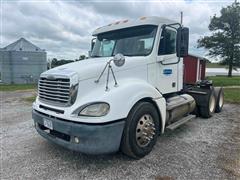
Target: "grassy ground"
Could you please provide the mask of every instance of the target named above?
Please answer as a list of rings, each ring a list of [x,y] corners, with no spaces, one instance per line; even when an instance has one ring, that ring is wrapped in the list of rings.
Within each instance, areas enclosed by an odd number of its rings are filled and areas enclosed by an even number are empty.
[[[227,68],[227,66],[225,65],[221,65],[217,63],[207,63],[206,66],[208,68]]]
[[[240,103],[240,88],[224,88],[224,94],[225,102],[234,103]]]
[[[239,103],[240,105],[240,76],[231,77],[221,76],[217,76],[213,77],[208,77],[208,79],[212,80],[215,87],[216,86],[220,86],[224,87],[224,92],[225,102],[232,103]],[[234,87],[229,87],[232,86]]]
[[[10,91],[23,90],[27,90],[36,89],[37,87],[37,85],[35,84],[21,84],[17,85],[0,85],[0,91]]]
[[[240,76],[230,77],[220,76],[217,76],[213,77],[208,77],[208,79],[213,80],[214,87],[215,86],[240,86]]]
[[[37,96],[33,96],[29,97],[22,99],[27,102],[32,103],[35,101],[36,97]]]

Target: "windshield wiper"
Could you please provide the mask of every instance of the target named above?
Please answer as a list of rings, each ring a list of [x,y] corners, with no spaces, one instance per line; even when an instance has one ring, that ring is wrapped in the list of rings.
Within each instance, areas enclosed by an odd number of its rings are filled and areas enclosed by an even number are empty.
[[[136,55],[124,54],[124,56],[128,56],[129,57],[134,56]]]

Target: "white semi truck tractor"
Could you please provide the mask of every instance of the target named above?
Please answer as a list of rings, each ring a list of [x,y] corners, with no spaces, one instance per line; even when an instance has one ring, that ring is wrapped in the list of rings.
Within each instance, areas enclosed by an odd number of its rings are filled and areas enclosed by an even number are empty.
[[[197,116],[208,118],[215,112],[221,112],[223,105],[223,88],[214,88],[210,81],[200,81],[190,85],[183,82],[184,73],[183,58],[188,55],[188,48],[189,30],[178,23],[164,18],[156,17],[143,17],[133,21],[128,20],[116,22],[97,29],[93,32],[93,37],[91,55],[89,59],[68,64],[51,69],[41,74],[38,85],[38,95],[33,105],[32,115],[37,132],[47,140],[75,151],[90,154],[99,154],[112,153],[121,150],[124,154],[137,159],[141,158],[151,152],[159,136],[167,130],[173,130]]]

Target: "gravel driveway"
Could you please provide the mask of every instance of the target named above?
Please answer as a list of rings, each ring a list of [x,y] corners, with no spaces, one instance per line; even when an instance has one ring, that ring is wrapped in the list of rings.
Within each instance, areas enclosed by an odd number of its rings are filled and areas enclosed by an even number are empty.
[[[0,179],[102,179],[182,179],[240,179],[240,105],[226,104],[221,114],[215,114],[211,119],[204,119],[198,118],[191,121],[172,132],[168,132],[160,136],[154,149],[149,155],[140,160],[133,160],[119,153],[111,155],[92,156],[70,151],[56,145],[50,143],[37,134],[33,126],[33,122],[31,119],[31,104],[23,101],[24,97],[32,96],[33,92],[29,91],[21,91],[17,92],[0,92],[0,109],[1,117],[0,125],[1,143],[1,170]]]

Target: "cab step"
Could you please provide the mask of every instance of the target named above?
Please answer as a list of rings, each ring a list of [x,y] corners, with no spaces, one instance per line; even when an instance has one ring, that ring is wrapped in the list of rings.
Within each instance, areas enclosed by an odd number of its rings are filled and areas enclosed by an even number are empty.
[[[172,124],[169,125],[165,128],[168,130],[173,130],[177,128],[183,124],[184,124],[192,119],[196,117],[196,115],[189,115],[185,117],[184,117],[181,119]]]

